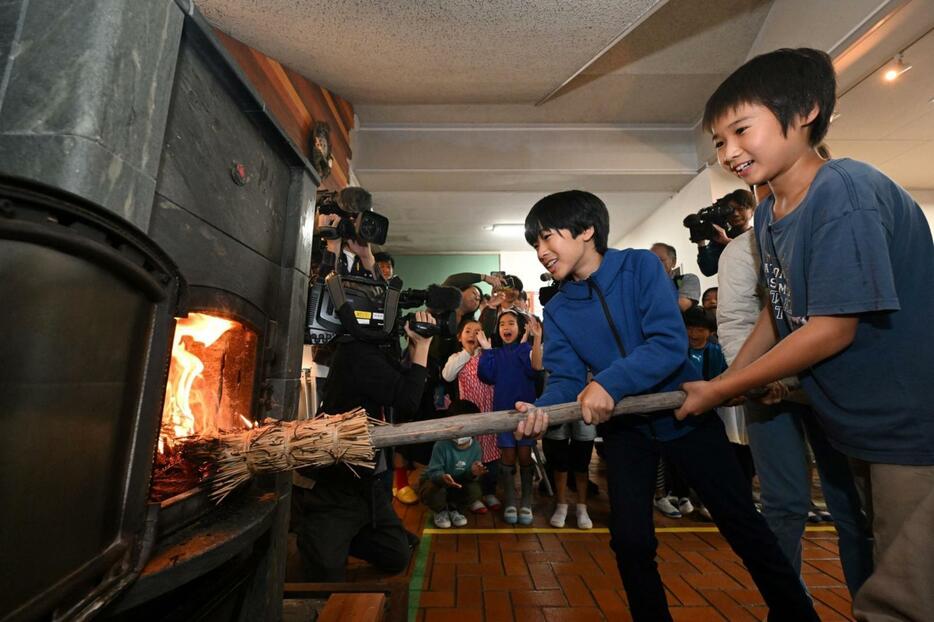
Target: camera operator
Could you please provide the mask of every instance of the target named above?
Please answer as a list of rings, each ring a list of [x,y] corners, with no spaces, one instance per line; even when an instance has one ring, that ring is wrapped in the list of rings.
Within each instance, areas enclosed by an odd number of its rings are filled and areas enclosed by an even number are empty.
[[[374,254],[375,261],[383,277],[387,282],[395,275],[394,268],[395,263],[393,258],[388,252],[380,252]]]
[[[380,478],[387,468],[384,456],[381,450],[377,455],[377,467],[372,471],[357,469],[356,475],[344,465],[298,470],[306,485],[293,487],[293,525],[307,580],[332,582],[344,580],[348,555],[362,559],[385,571],[397,573],[405,569],[410,559],[413,542],[393,509],[390,495]],[[331,370],[322,409],[325,413],[336,414],[362,406],[371,417],[380,418],[385,409],[393,408],[401,420],[411,417],[419,407],[425,383],[428,353],[432,338],[417,334],[407,323],[404,330],[409,339],[411,363],[406,369],[393,354],[390,345],[359,340],[348,336],[340,337],[331,362]],[[435,324],[434,318],[425,310],[415,314],[415,321]]]
[[[714,236],[708,240],[701,240],[697,242],[698,249],[697,262],[702,274],[709,277],[717,274],[720,255],[727,244],[751,227],[751,221],[756,205],[755,197],[750,191],[743,189],[738,189],[717,200],[716,205],[724,205],[732,210],[726,219],[727,229],[715,223],[711,223]]]
[[[353,227],[364,212],[370,212],[372,207],[372,198],[369,192],[359,187],[347,187],[336,193],[325,192],[320,194],[318,200],[317,231],[334,231],[325,242],[325,247],[318,273],[322,278],[334,270],[344,275],[382,278],[382,271],[377,267],[375,258],[369,243],[347,234],[348,230],[342,227],[342,221],[347,220]]]

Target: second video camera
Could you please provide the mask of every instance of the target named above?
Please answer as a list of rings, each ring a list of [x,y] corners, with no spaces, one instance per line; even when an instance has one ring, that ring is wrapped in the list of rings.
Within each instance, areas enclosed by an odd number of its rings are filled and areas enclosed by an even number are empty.
[[[380,245],[385,244],[388,233],[389,223],[388,218],[372,211],[372,197],[365,189],[358,187],[348,187],[338,191],[319,191],[316,198],[316,206],[318,214],[337,215],[341,217],[336,226],[317,226],[317,236],[326,239],[343,239]]]
[[[713,226],[716,225],[722,228],[727,234],[733,229],[729,221],[734,209],[727,201],[720,199],[712,205],[701,209],[695,214],[690,214],[683,221],[683,225],[690,230],[690,240],[695,243],[716,238],[717,234]]]

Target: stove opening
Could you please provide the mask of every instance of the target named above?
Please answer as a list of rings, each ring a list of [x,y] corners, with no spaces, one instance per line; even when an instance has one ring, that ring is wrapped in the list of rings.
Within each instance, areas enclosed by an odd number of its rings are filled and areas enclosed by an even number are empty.
[[[191,313],[185,318],[178,318],[176,327],[150,494],[151,501],[160,502],[195,488],[210,475],[209,465],[200,464],[186,457],[179,442],[183,438],[233,431],[253,427],[252,410],[257,349],[257,334],[239,321],[203,313]]]

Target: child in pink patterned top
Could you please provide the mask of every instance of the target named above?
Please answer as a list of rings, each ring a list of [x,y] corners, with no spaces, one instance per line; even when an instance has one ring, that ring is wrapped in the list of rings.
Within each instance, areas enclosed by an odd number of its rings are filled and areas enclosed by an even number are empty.
[[[493,387],[480,381],[477,374],[477,367],[481,351],[477,336],[483,329],[479,321],[469,320],[462,324],[457,337],[464,349],[450,356],[442,371],[442,376],[446,382],[452,382],[457,378],[460,398],[475,404],[480,412],[492,412],[493,394]],[[477,436],[482,452],[482,461],[488,470],[481,480],[484,495],[482,501],[475,502],[470,508],[472,512],[482,514],[489,508],[495,511],[501,509],[501,503],[496,496],[497,469],[500,452],[496,442],[496,436],[492,434]]]

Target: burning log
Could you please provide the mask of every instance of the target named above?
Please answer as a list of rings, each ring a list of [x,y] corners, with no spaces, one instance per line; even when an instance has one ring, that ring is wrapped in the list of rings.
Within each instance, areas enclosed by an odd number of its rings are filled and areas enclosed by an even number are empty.
[[[281,472],[304,467],[324,467],[340,462],[351,467],[372,467],[377,448],[512,431],[527,415],[514,410],[454,416],[433,420],[394,425],[387,425],[368,417],[362,408],[333,416],[323,415],[310,420],[274,423],[241,432],[216,436],[184,439],[184,454],[194,461],[215,464],[217,471],[211,496],[218,503],[237,487],[259,473]],[[644,413],[675,409],[683,403],[686,395],[680,391],[629,397],[617,403],[612,415]],[[581,419],[580,404],[575,402],[545,407],[551,425]]]

